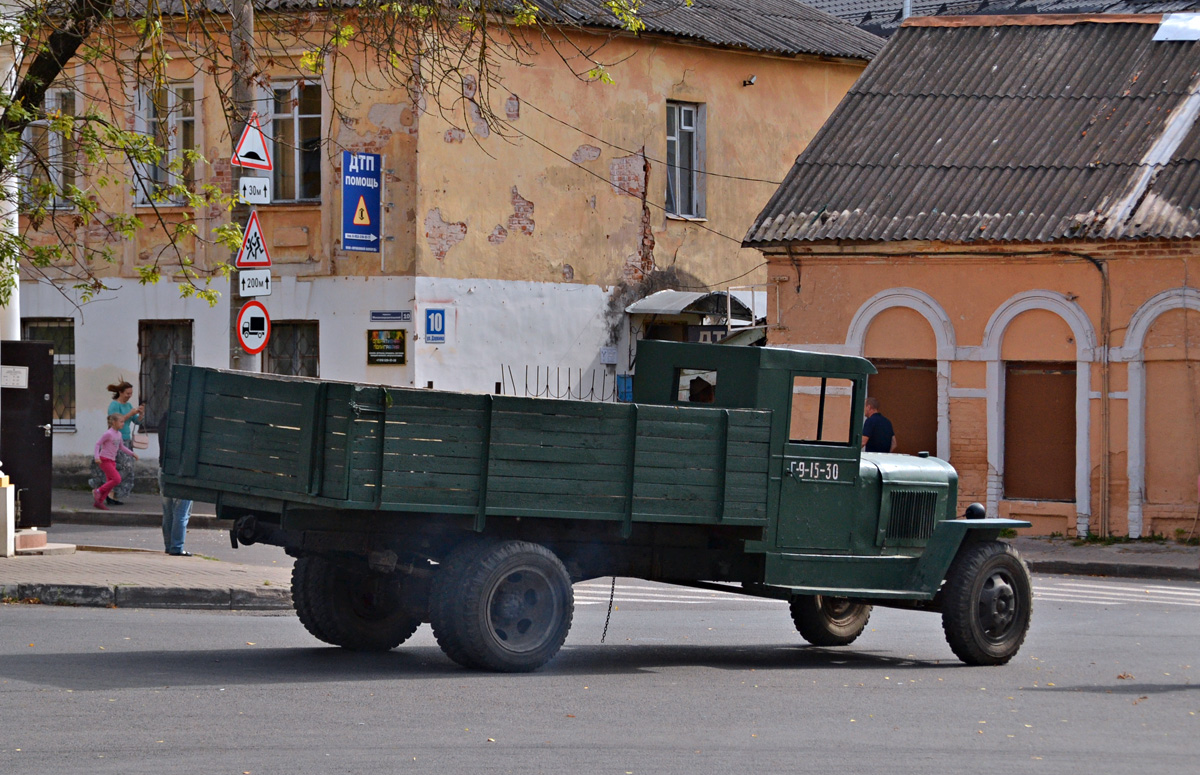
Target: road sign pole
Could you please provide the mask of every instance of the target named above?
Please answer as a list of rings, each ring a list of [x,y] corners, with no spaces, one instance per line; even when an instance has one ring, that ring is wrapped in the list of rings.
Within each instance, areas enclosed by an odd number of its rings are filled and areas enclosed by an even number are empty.
[[[231,159],[236,156],[238,146],[255,106],[254,75],[256,71],[255,25],[253,0],[233,0],[229,4],[231,19],[230,42],[233,65],[232,92],[233,114],[230,121]],[[231,280],[229,291],[229,368],[235,370],[260,371],[260,355],[249,355],[245,353],[238,337],[238,323],[243,303],[236,280]],[[250,206],[238,202],[230,213],[233,221],[245,225],[250,215]],[[239,192],[242,167],[231,165],[232,192]],[[236,261],[236,251],[230,262]]]

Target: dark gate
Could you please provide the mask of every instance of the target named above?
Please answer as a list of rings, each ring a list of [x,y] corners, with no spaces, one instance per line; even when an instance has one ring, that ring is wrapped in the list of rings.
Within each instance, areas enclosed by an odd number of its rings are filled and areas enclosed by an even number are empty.
[[[46,527],[51,525],[52,429],[53,413],[52,387],[53,381],[53,352],[50,342],[5,341],[0,343],[0,363],[2,367],[3,387],[0,391],[0,458],[3,462],[3,469],[16,488],[18,528]]]

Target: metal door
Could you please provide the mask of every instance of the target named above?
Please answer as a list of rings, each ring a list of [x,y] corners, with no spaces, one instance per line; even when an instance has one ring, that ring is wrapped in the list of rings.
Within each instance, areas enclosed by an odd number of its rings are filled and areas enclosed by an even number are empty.
[[[49,342],[5,341],[0,343],[0,424],[0,460],[16,491],[18,528],[46,527],[51,525],[52,433],[53,404],[52,399],[53,361],[52,346]]]
[[[854,533],[861,530],[857,517],[857,502],[863,393],[860,379],[853,376],[797,373],[793,375],[788,441],[785,445],[782,463],[777,548],[792,550],[846,551],[855,543]]]

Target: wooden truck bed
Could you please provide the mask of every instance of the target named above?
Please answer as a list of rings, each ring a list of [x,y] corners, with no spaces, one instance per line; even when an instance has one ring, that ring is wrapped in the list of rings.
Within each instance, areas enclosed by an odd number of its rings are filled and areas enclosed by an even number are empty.
[[[474,515],[479,528],[488,516],[573,518],[633,522],[764,525],[768,517],[768,469],[771,445],[771,411],[584,402],[450,393],[175,366],[163,463],[165,482],[194,499],[282,513],[285,507]]]

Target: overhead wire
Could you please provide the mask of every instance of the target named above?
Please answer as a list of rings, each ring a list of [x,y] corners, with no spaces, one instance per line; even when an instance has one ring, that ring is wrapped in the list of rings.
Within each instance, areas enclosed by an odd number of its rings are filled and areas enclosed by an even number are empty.
[[[527,101],[525,97],[517,95],[523,105],[527,106],[550,119],[587,137],[615,149],[634,154],[640,154],[648,160],[666,166],[667,162],[646,155],[642,152],[624,147],[616,143],[606,140],[552,114]],[[782,181],[771,180],[760,178],[732,175],[703,170],[693,170],[696,174],[733,180],[765,183],[778,186],[782,185]]]
[[[642,195],[612,181],[553,148],[517,127],[510,125],[509,129],[532,142],[550,153],[624,193],[639,199],[646,205],[668,213],[665,207],[642,197]],[[723,285],[746,276],[769,263],[765,261],[751,269],[735,277],[720,281],[712,284],[699,286],[681,286],[690,289],[707,289]],[[730,236],[695,220],[685,219],[688,223],[730,241],[735,242],[739,247],[743,244],[741,239]],[[631,152],[641,156],[641,152]]]

